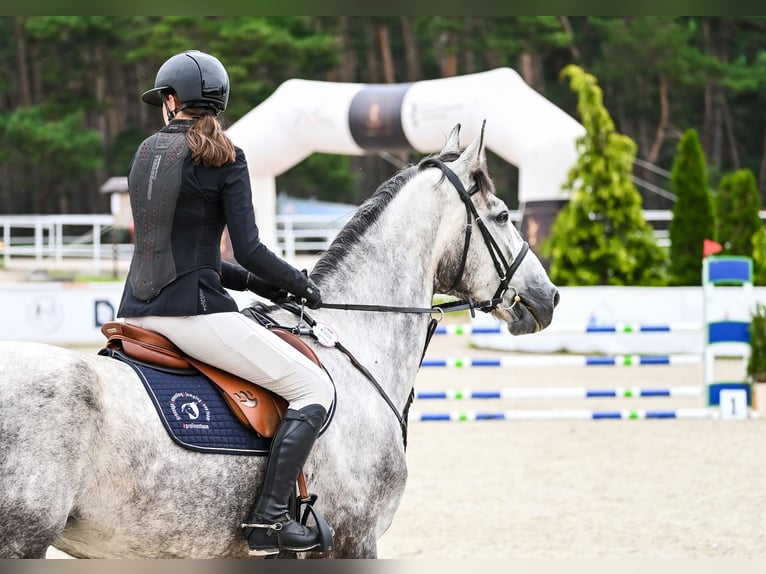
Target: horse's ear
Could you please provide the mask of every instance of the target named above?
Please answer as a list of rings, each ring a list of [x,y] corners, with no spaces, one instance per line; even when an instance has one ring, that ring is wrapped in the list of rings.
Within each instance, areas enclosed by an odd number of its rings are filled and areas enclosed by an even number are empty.
[[[457,123],[453,128],[444,146],[439,155],[442,156],[449,153],[459,154],[460,151],[459,146],[459,135],[461,124]]]
[[[479,152],[479,157],[478,155],[479,162],[482,168],[486,170],[487,166],[486,151],[486,147],[484,144],[484,138],[486,123],[486,119],[483,120],[479,139],[480,139]]]
[[[484,120],[479,136],[467,147],[456,161],[455,163],[461,165],[468,171],[472,171],[485,165],[486,165],[486,158],[484,142],[484,133],[486,122],[486,120]]]

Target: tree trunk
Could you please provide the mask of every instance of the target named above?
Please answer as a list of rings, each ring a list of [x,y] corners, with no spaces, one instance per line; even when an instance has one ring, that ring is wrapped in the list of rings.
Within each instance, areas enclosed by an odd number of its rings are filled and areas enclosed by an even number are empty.
[[[704,88],[704,113],[702,125],[701,143],[708,162],[712,162],[711,152],[712,148],[713,117],[714,115],[713,97],[714,87],[713,82],[710,78],[706,78]]]
[[[529,86],[534,88],[534,72],[531,52],[523,51],[519,57],[519,69],[522,77]]]
[[[42,59],[39,56],[39,50],[37,46],[33,44],[30,48],[30,53],[32,64],[30,68],[31,74],[31,101],[34,103],[42,101],[44,96],[41,64]]]
[[[338,44],[338,65],[325,75],[325,80],[332,82],[353,82],[355,67],[352,63],[355,55],[351,47],[350,34],[349,16],[339,16],[336,35]]]
[[[763,129],[762,157],[760,165],[758,180],[759,191],[762,205],[766,204],[766,129]]]
[[[501,53],[497,50],[489,50],[484,53],[484,60],[485,64],[488,69],[493,69],[501,67],[502,63]]]
[[[454,42],[453,35],[444,30],[439,32],[438,36],[434,39],[434,49],[439,63],[440,71],[442,77],[451,77],[456,76],[458,71],[457,58],[454,52],[448,49]]]
[[[401,16],[400,19],[405,56],[406,70],[406,81],[411,82],[420,81],[423,77],[422,68],[418,50],[418,42],[412,16]]]
[[[375,25],[375,35],[377,42],[382,66],[383,78],[384,83],[395,83],[396,81],[388,27],[385,23],[377,22]]]
[[[470,49],[471,42],[471,38],[482,37],[486,34],[485,27],[481,18],[473,16],[467,16],[465,19],[465,24],[462,30],[462,36],[468,40],[461,41],[461,44],[469,47],[462,50],[462,65],[461,74],[472,74],[477,72],[477,68],[476,55],[474,50]]]
[[[453,77],[458,75],[458,62],[457,57],[455,53],[448,53],[443,57],[442,62],[442,72],[445,77]]]
[[[652,128],[645,116],[641,115],[637,119],[637,124],[636,128],[638,153],[639,156],[646,157],[651,146],[652,138],[650,134]],[[645,101],[647,100],[647,96],[645,86],[641,83],[637,88],[641,95],[641,98]]]
[[[719,105],[720,99],[720,89],[715,79],[708,77],[705,82],[704,95],[704,113],[701,142],[706,156],[707,163],[714,167],[720,168],[722,164],[722,113]],[[710,57],[721,57],[714,37],[713,22],[710,17],[701,18],[704,49],[705,54]]]
[[[103,47],[97,46],[92,52],[92,60],[90,68],[95,71],[92,78],[96,101],[101,102],[108,102],[106,68],[104,60]],[[107,117],[103,112],[99,112],[94,119],[94,123],[101,137],[102,142],[108,141],[109,137],[107,130]]]
[[[722,114],[720,107],[716,104],[720,101],[719,94],[719,88],[715,83],[712,91],[713,95],[712,100],[713,104],[712,117],[711,142],[711,151],[710,153],[712,165],[719,168],[722,166],[723,146]]]
[[[570,52],[575,63],[579,64],[582,62],[582,58],[578,48],[574,41],[574,35],[570,20],[569,20],[568,16],[559,16],[559,20],[565,33],[566,33],[570,40],[569,47]]]
[[[719,168],[723,166],[724,135],[725,125],[724,111],[721,104],[725,101],[721,86],[716,82],[713,89],[713,103],[712,150],[713,165]],[[720,23],[718,36],[713,43],[714,54],[724,64],[728,62],[730,58],[728,43],[730,40],[730,29],[724,21]]]
[[[342,55],[342,72],[343,76],[341,81],[348,82],[358,81],[360,53],[353,48],[352,34],[354,26],[349,17],[344,17],[341,18],[344,31],[344,35],[343,40],[345,47],[344,53]]]
[[[519,57],[519,72],[526,83],[532,88],[542,94],[545,92],[545,83],[543,80],[543,70],[541,64],[540,58],[534,50],[525,48]]]
[[[367,67],[366,81],[369,83],[379,83],[379,79],[380,75],[379,70],[379,63],[375,53],[375,44],[374,39],[372,44],[367,51],[366,57]],[[375,38],[375,30],[373,24],[368,22],[365,27],[367,31],[367,38]]]
[[[540,53],[532,49],[530,52],[532,56],[532,67],[534,82],[533,86],[540,94],[544,94],[546,89],[544,66],[543,58]]]
[[[741,165],[734,128],[724,88],[719,86],[717,103],[720,111],[722,149],[723,151],[723,133],[725,132],[728,141],[731,160],[734,169],[740,169]],[[731,60],[731,48],[732,38],[735,34],[734,25],[731,19],[722,19],[720,27],[719,58],[723,63],[728,64]]]
[[[659,95],[660,117],[656,132],[654,141],[647,157],[648,163],[656,164],[666,135],[669,117],[669,110],[667,90],[667,79],[664,74],[660,76]]]
[[[26,44],[23,27],[23,16],[14,16],[14,34],[17,56],[17,62],[18,68],[17,72],[18,86],[18,107],[27,107],[31,106],[31,100],[29,78],[29,72],[26,55]]]
[[[127,91],[124,88],[125,84],[124,77],[124,66],[114,66],[105,70],[105,73],[111,78],[109,82],[109,92],[108,97],[111,104],[106,111],[108,141],[110,142],[122,132],[126,124],[126,120],[124,107],[121,101]]]
[[[737,147],[737,142],[732,123],[732,120],[729,107],[724,95],[721,93],[720,100],[720,107],[724,126],[729,144],[729,148],[733,169],[737,170],[741,168],[741,164],[739,154]]]

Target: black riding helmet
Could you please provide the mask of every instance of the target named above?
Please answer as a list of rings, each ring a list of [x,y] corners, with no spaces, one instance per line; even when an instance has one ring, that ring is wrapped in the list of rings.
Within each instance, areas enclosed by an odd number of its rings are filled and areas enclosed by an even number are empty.
[[[174,92],[181,103],[178,109],[170,111],[174,114],[183,109],[204,107],[211,108],[218,114],[226,109],[229,96],[229,78],[225,68],[218,59],[211,55],[197,50],[191,50],[174,55],[161,66],[157,73],[154,88],[143,93],[141,98],[145,103],[159,107],[163,106],[163,94],[169,92]]]

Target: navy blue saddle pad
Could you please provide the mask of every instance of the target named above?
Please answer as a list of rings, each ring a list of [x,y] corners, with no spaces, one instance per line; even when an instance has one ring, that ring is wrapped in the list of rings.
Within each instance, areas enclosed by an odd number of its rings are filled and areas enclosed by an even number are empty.
[[[162,422],[172,439],[181,446],[192,450],[209,453],[260,456],[268,455],[271,438],[263,437],[243,425],[233,414],[218,390],[208,378],[199,372],[184,374],[156,369],[134,361],[119,352],[103,348],[99,354],[113,357],[131,366],[141,380],[159,415]]]

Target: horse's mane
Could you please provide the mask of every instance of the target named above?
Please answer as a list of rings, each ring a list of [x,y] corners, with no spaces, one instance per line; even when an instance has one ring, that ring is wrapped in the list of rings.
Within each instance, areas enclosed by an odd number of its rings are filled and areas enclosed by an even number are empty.
[[[319,281],[334,270],[369,227],[377,221],[385,209],[406,183],[420,171],[421,164],[434,158],[442,162],[451,162],[460,157],[458,153],[450,152],[442,155],[433,155],[425,157],[418,163],[404,168],[379,186],[373,194],[358,209],[350,221],[342,228],[325,253],[317,262],[311,274],[313,279]],[[490,191],[494,193],[494,188],[488,174],[481,169],[472,174],[480,192],[485,191]]]

